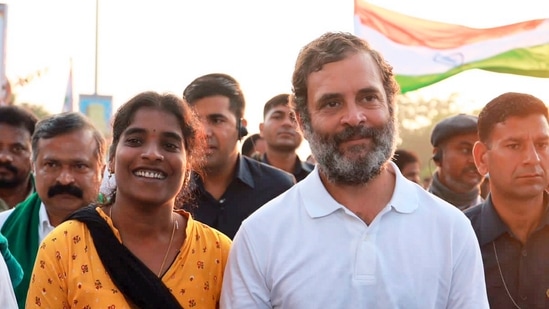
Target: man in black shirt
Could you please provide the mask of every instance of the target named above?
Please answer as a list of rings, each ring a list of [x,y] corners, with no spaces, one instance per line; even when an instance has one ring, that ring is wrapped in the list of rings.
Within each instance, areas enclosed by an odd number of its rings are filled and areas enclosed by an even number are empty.
[[[264,107],[264,122],[260,124],[260,132],[261,136],[266,142],[266,147],[265,152],[261,157],[261,161],[265,163],[276,167],[293,174],[298,182],[303,179],[314,169],[314,165],[300,160],[296,152],[302,141],[303,137],[298,128],[294,113],[289,106],[289,94],[279,94],[268,101]]]
[[[506,93],[495,98],[485,106],[479,115],[478,122],[479,141],[474,144],[473,153],[476,166],[481,174],[490,176],[490,193],[486,201],[478,206],[468,209],[465,213],[470,219],[480,244],[485,270],[485,276],[490,307],[499,309],[514,308],[549,308],[549,227],[548,196],[545,190],[549,184],[549,116],[547,107],[541,100],[528,94],[514,93]]]
[[[206,130],[208,145],[206,152],[205,173],[201,176],[195,173],[192,177],[195,196],[194,204],[189,204],[184,207],[191,212],[196,219],[213,227],[233,238],[243,220],[264,204],[285,191],[295,183],[295,178],[290,174],[242,155],[238,151],[238,141],[247,134],[246,121],[243,117],[245,106],[244,97],[237,81],[230,75],[215,73],[199,77],[190,83],[184,91],[183,95],[185,99],[193,108],[201,120]]]

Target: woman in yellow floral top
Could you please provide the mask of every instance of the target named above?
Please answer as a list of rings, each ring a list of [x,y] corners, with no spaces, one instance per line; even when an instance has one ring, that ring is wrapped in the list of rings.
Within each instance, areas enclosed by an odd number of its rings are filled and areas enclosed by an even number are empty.
[[[203,132],[185,102],[173,95],[144,92],[131,99],[118,110],[113,123],[113,141],[109,155],[109,173],[115,175],[117,187],[104,205],[91,206],[76,212],[70,219],[57,227],[41,244],[34,268],[26,304],[27,308],[215,308],[218,304],[224,269],[230,245],[230,239],[218,231],[196,221],[184,210],[175,211],[187,198],[189,173],[203,152],[205,140]]]

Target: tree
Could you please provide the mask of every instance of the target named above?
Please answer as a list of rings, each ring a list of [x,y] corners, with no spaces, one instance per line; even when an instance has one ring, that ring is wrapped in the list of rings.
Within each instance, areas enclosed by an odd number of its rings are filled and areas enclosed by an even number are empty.
[[[459,95],[455,94],[450,95],[448,99],[443,99],[435,98],[427,100],[420,96],[413,96],[413,94],[405,94],[397,96],[397,118],[400,133],[397,147],[409,150],[416,152],[421,161],[422,169],[421,173],[422,177],[430,177],[434,170],[431,166],[432,150],[433,148],[430,142],[430,136],[434,125],[444,118],[461,112],[456,101]]]

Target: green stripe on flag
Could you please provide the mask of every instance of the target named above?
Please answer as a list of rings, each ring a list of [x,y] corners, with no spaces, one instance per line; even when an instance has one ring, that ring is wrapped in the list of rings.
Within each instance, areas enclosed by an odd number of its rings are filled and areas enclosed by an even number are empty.
[[[493,72],[514,74],[528,76],[549,78],[549,44],[538,46],[527,48],[514,49],[489,58],[461,65],[441,74],[436,74],[416,76],[406,75],[396,75],[395,77],[401,88],[401,92],[404,93],[415,90],[430,85],[467,70],[474,69],[480,69]]]

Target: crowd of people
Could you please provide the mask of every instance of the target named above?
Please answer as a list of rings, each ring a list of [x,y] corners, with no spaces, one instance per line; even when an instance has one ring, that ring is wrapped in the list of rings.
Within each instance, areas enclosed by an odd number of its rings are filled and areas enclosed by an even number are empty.
[[[427,185],[421,183],[421,163],[413,149],[397,149],[398,131],[396,97],[400,91],[389,62],[363,39],[345,32],[328,32],[307,43],[299,52],[292,77],[291,93],[278,93],[265,103],[258,134],[248,136],[244,94],[237,80],[226,73],[212,73],[197,77],[177,95],[147,91],[138,94],[119,107],[112,120],[112,141],[109,145],[88,117],[78,112],[59,113],[40,120],[25,108],[16,105],[0,107],[0,308],[439,308],[549,308],[549,249],[544,244],[549,238],[549,112],[545,103],[530,94],[506,92],[488,102],[478,115],[457,114],[437,122],[430,137],[436,169]],[[312,155],[304,161],[296,153],[304,138],[308,141]]]

